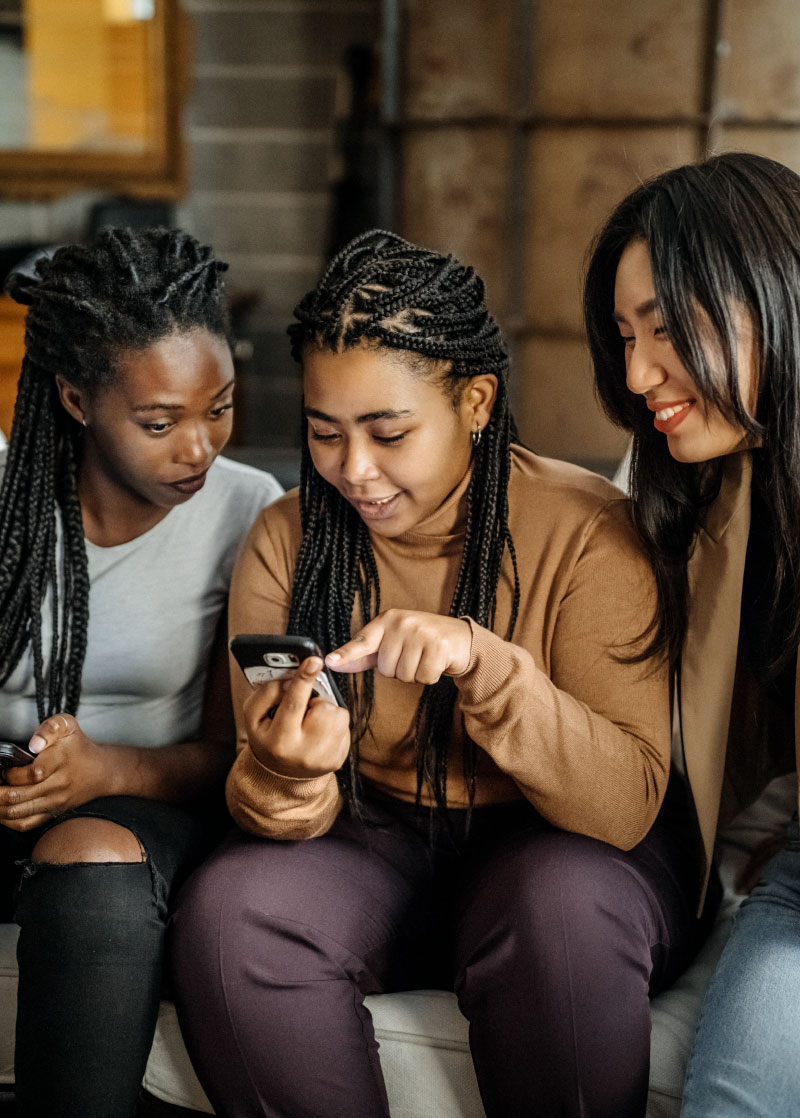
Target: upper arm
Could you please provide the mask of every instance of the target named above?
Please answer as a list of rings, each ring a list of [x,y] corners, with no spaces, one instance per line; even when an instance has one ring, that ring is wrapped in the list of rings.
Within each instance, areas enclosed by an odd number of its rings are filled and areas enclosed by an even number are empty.
[[[263,517],[258,517],[237,559],[232,578],[228,614],[228,633],[229,637],[249,633],[282,634],[286,632],[291,592],[291,574],[285,550],[276,544],[265,526]],[[236,661],[228,653],[229,675],[239,749],[246,741],[241,711],[251,689]]]
[[[656,752],[668,758],[669,722],[668,670],[665,661],[650,659],[637,663],[632,659],[643,649],[643,636],[654,615],[656,604],[655,579],[627,514],[626,502],[611,502],[591,523],[559,607],[551,648],[551,677],[554,684],[619,726],[652,742]]]

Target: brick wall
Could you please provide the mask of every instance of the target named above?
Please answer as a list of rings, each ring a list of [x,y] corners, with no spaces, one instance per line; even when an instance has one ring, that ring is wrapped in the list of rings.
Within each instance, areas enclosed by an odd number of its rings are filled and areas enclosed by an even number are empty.
[[[189,172],[187,196],[177,209],[177,223],[212,246],[231,265],[228,280],[233,294],[252,296],[256,304],[243,323],[253,354],[243,365],[238,409],[237,440],[252,444],[297,445],[299,437],[299,381],[288,357],[285,329],[295,303],[315,281],[324,262],[330,239],[331,183],[342,170],[337,154],[337,126],[347,110],[348,85],[342,63],[346,49],[354,43],[377,44],[380,32],[380,0],[182,0],[194,30],[193,89],[184,120]],[[54,202],[0,202],[0,243],[25,242],[55,243],[80,239],[85,233],[89,207],[102,195],[82,192]]]
[[[202,239],[208,239],[231,265],[230,282],[232,289],[256,294],[259,300],[248,320],[248,334],[255,348],[243,379],[240,438],[247,443],[297,444],[299,431],[297,375],[288,357],[285,329],[297,300],[314,284],[324,261],[330,238],[331,182],[340,169],[336,156],[337,119],[346,111],[347,83],[342,63],[347,48],[355,43],[376,43],[379,36],[379,0],[184,0],[196,28],[194,93],[188,115],[186,134],[189,148],[190,195],[180,210],[181,223]]]

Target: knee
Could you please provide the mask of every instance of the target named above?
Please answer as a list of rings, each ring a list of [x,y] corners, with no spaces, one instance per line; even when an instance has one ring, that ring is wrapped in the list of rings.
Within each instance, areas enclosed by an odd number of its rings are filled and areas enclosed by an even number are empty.
[[[106,819],[82,817],[67,820],[51,828],[36,844],[32,853],[32,862],[40,864],[111,863],[137,863],[145,861],[145,852],[136,836],[126,827]]]
[[[543,836],[533,851],[525,872],[525,887],[520,890],[528,904],[538,912],[548,913],[561,912],[566,923],[576,918],[596,917],[614,910],[630,912],[640,886],[636,872],[623,852],[605,843],[578,834],[559,833]]]
[[[142,964],[160,953],[167,911],[158,878],[137,838],[126,827],[98,818],[73,818],[60,823],[45,834],[34,847],[30,863],[24,869],[16,899],[15,920],[21,927],[19,958],[38,962],[43,944],[63,958],[91,942],[93,951],[124,957]]]

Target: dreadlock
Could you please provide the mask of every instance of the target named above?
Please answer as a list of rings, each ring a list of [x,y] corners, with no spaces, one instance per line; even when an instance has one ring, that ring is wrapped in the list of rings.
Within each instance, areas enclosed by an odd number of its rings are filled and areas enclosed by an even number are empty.
[[[504,551],[508,549],[514,573],[514,593],[504,635],[510,640],[516,624],[520,593],[515,551],[508,523],[508,487],[511,441],[519,441],[507,401],[508,354],[498,326],[484,305],[484,284],[474,270],[449,257],[413,245],[390,232],[372,230],[354,239],[336,255],[314,290],[305,296],[294,312],[297,321],[289,327],[293,356],[299,363],[309,346],[337,352],[361,346],[406,351],[411,367],[423,375],[439,375],[455,404],[470,378],[481,373],[496,373],[499,387],[490,422],[474,452],[472,477],[467,492],[467,521],[460,569],[449,612],[451,616],[469,615],[480,625],[494,629],[497,590]],[[367,527],[352,507],[314,468],[305,436],[302,454],[300,497],[303,537],[294,573],[288,631],[311,634],[325,650],[337,647],[349,639],[356,600],[364,623],[380,612],[380,583]],[[418,802],[424,786],[431,790],[437,808],[446,808],[448,747],[454,715],[456,687],[448,676],[424,688],[415,722]],[[358,746],[368,727],[373,705],[373,673],[367,672],[360,683],[353,675],[340,679],[353,716],[353,748],[338,778],[344,795],[355,810],[359,809]],[[474,799],[477,757],[474,745],[464,760],[470,806]]]
[[[113,229],[102,232],[92,246],[68,245],[36,263],[36,277],[13,272],[6,287],[15,300],[27,305],[25,348],[0,499],[0,686],[8,680],[29,645],[32,649],[37,710],[40,720],[60,710],[75,714],[79,702],[88,623],[89,575],[77,484],[82,427],[69,416],[60,403],[55,378],[58,374],[90,395],[111,385],[123,354],[144,350],[172,332],[202,327],[219,336],[229,338],[220,274],[227,266],[214,258],[210,249],[180,231]],[[43,646],[42,610],[48,590],[51,596],[52,636],[47,654]]]

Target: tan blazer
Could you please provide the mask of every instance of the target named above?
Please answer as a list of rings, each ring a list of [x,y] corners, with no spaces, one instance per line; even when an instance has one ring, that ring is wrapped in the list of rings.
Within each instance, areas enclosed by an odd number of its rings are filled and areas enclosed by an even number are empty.
[[[690,610],[688,630],[679,673],[679,704],[680,728],[686,772],[691,786],[705,854],[707,882],[712,859],[724,777],[738,646],[742,587],[750,520],[751,453],[746,451],[727,456],[720,495],[709,508],[689,563]],[[795,752],[800,741],[800,670],[799,666],[795,694]]]

